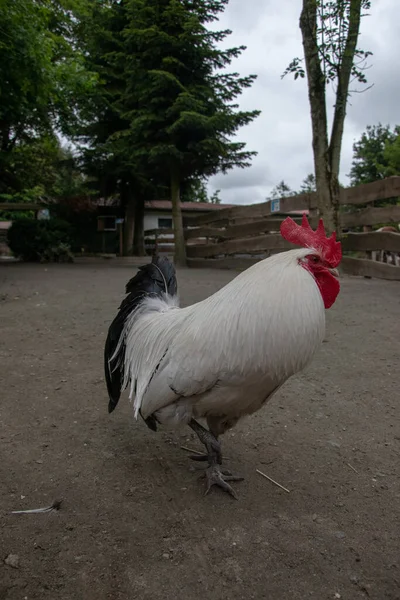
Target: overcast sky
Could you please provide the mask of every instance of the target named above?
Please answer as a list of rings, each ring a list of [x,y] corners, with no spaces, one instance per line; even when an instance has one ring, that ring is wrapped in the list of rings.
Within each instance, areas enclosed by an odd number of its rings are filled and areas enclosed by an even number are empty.
[[[302,0],[231,0],[218,25],[212,26],[219,29],[230,28],[232,32],[224,46],[246,45],[247,49],[231,66],[231,70],[238,71],[242,75],[254,73],[259,76],[250,90],[245,90],[239,100],[240,107],[244,109],[259,109],[263,113],[250,125],[241,129],[237,139],[247,143],[247,148],[259,152],[248,169],[235,169],[226,175],[217,175],[209,180],[209,191],[221,190],[220,196],[223,203],[248,204],[264,201],[273,187],[282,179],[294,189],[298,189],[305,176],[313,170],[313,162],[311,140],[311,127],[306,80],[294,80],[289,74],[282,80],[281,75],[293,57],[302,56],[301,34],[298,26]],[[340,180],[346,185],[351,163],[353,142],[359,138],[369,124],[400,124],[400,81],[399,70],[400,48],[399,21],[399,0],[373,0],[370,15],[362,19],[359,47],[373,52],[373,56],[369,58],[368,83],[375,85],[364,93],[353,94],[349,101],[343,140]],[[331,116],[333,100],[332,94],[328,99],[328,109]]]

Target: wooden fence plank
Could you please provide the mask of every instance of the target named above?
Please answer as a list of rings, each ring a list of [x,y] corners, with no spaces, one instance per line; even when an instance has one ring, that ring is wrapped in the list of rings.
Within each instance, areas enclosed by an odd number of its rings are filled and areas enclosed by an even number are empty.
[[[209,227],[206,226],[202,227],[195,227],[188,229],[184,229],[184,236],[186,240],[193,239],[191,238],[205,237],[218,238],[223,236],[226,230],[226,228]]]
[[[351,204],[355,205],[368,204],[372,202],[396,197],[400,197],[400,177],[395,176],[371,183],[361,185],[351,188],[346,188],[342,189],[340,204]],[[231,220],[245,218],[249,219],[267,217],[271,215],[271,202],[257,204],[238,206],[230,208],[224,208],[204,214],[191,216],[187,216],[185,220],[187,224],[194,225],[202,225],[214,223],[219,219],[225,218]],[[315,209],[317,200],[315,192],[310,194],[302,194],[280,199],[280,213],[286,213],[294,210]]]
[[[185,238],[190,239],[193,237],[210,237],[225,240],[237,238],[242,238],[268,232],[279,232],[280,226],[285,217],[277,218],[265,219],[253,221],[240,225],[231,225],[226,228],[202,227],[185,230]],[[295,222],[300,223],[302,219],[298,218],[294,218]]]
[[[349,257],[343,257],[340,267],[340,271],[345,274],[355,276],[363,276],[396,281],[400,281],[400,268],[392,265],[377,262],[366,259],[360,259]],[[228,269],[242,271],[248,268],[260,260],[256,258],[242,258],[230,257],[219,259],[188,259],[188,266],[192,268],[207,268]]]
[[[274,250],[280,250],[293,249],[293,245],[285,240],[278,234],[272,234],[268,235],[260,236],[250,238],[229,240],[221,243],[197,246],[187,246],[187,256],[191,258],[209,258],[221,255],[244,254],[255,254],[253,253]]]
[[[155,236],[169,235],[174,234],[174,229],[170,228],[163,228],[159,229],[155,229],[145,230],[144,233],[145,236]]]
[[[271,216],[271,202],[265,202],[258,204],[238,206],[230,208],[226,208],[208,213],[191,217],[186,217],[186,224],[192,226],[197,226],[214,223],[221,218],[225,218],[231,221],[244,218],[250,220],[255,218],[259,219]],[[280,213],[287,213],[296,210],[306,210],[313,207],[315,202],[314,194],[303,194],[280,199]]]
[[[278,231],[280,223],[287,217],[277,215],[276,217],[253,220],[239,224],[231,225],[225,228],[214,226],[194,227],[191,229],[185,229],[185,238],[189,239],[193,237],[218,237],[223,240],[230,239],[237,237],[244,237],[270,231]],[[342,226],[346,228],[374,225],[385,223],[400,223],[400,205],[380,208],[369,207],[358,211],[341,214],[341,220]],[[310,218],[309,220],[313,228],[317,225],[317,219]],[[301,218],[297,217],[293,217],[297,223],[301,223]],[[149,234],[158,230],[149,230]],[[229,220],[225,220],[227,225]]]
[[[370,183],[361,185],[351,188],[343,189],[340,200],[340,204],[353,204],[351,205],[367,204],[375,201],[398,197],[400,196],[400,177],[395,176]]]
[[[213,228],[221,228],[226,227],[231,224],[231,221],[227,218],[220,218],[212,222],[212,224],[211,224]],[[194,227],[198,227],[202,226],[202,224],[192,223],[188,217],[184,217],[183,220],[184,229],[186,229]],[[209,223],[205,223],[206,227]],[[200,215],[196,215],[196,219],[198,216]]]
[[[342,245],[342,249],[345,251],[364,251],[385,250],[391,252],[400,252],[400,234],[388,232],[371,232],[367,233],[350,233],[341,239]]]
[[[341,220],[342,227],[356,227],[378,225],[385,223],[393,223],[397,224],[400,223],[400,205],[394,205],[396,206],[391,206],[379,208],[371,207],[357,211],[348,213],[342,213],[340,218]]]
[[[219,243],[203,245],[193,245],[187,247],[187,253],[189,258],[209,258],[221,255],[244,254],[252,254],[263,251],[292,249],[293,245],[286,241],[278,234],[269,234],[249,238],[233,239]],[[374,232],[370,233],[351,233],[346,235],[342,240],[342,249],[345,251],[363,251],[384,250],[392,252],[400,252],[400,234],[387,232]]]
[[[340,266],[340,271],[348,275],[357,276],[363,276],[382,279],[400,281],[400,267],[367,259],[360,259],[349,257],[343,257]]]
[[[4,202],[0,202],[0,210],[22,210],[20,211],[32,210],[37,211],[43,208],[47,208],[49,206],[44,204],[30,203]]]
[[[216,259],[196,259],[188,259],[187,263],[190,268],[206,268],[229,269],[233,270],[242,271],[257,263],[261,259],[253,258],[249,258],[227,257],[228,258]]]

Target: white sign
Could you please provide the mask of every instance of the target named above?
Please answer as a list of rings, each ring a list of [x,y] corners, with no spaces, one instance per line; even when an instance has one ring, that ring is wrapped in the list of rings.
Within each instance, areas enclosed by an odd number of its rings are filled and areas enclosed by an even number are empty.
[[[271,200],[271,213],[281,212],[280,211],[280,200],[278,199],[276,200]]]
[[[40,220],[46,220],[50,219],[50,214],[49,209],[45,208],[46,209],[40,209],[37,214],[37,219]]]

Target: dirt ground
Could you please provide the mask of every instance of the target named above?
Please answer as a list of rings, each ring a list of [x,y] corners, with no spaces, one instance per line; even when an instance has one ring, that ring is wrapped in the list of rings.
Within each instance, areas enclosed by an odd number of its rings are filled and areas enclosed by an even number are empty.
[[[239,502],[217,490],[203,497],[204,485],[181,445],[201,449],[190,430],[174,433],[152,432],[141,422],[134,422],[129,402],[125,397],[111,417],[107,412],[107,397],[103,377],[102,354],[107,328],[117,309],[125,283],[136,268],[106,264],[66,265],[0,265],[0,395],[0,600],[94,600],[221,599],[314,600],[400,599],[400,522],[399,283],[344,277],[340,297],[329,313],[326,341],[309,369],[286,384],[263,411],[246,420],[225,437],[223,449],[235,471],[245,475],[245,481],[236,485]],[[178,272],[182,304],[195,302],[214,292],[234,276],[233,272],[196,270]],[[61,510],[47,514],[9,514],[14,510],[44,507],[62,497]],[[290,490],[288,494],[257,474],[257,467]]]

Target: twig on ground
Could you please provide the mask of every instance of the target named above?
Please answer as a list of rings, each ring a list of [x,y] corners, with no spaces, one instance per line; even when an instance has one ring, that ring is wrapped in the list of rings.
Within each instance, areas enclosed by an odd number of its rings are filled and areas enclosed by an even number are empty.
[[[288,493],[290,493],[290,490],[289,490],[280,484],[264,473],[257,469],[256,468],[256,472],[283,490]]]
[[[198,455],[202,455],[203,453],[194,449],[189,448],[184,446],[180,446],[180,448],[184,450]]]
[[[354,471],[355,473],[359,474],[358,472],[350,463],[346,463],[348,467]]]

